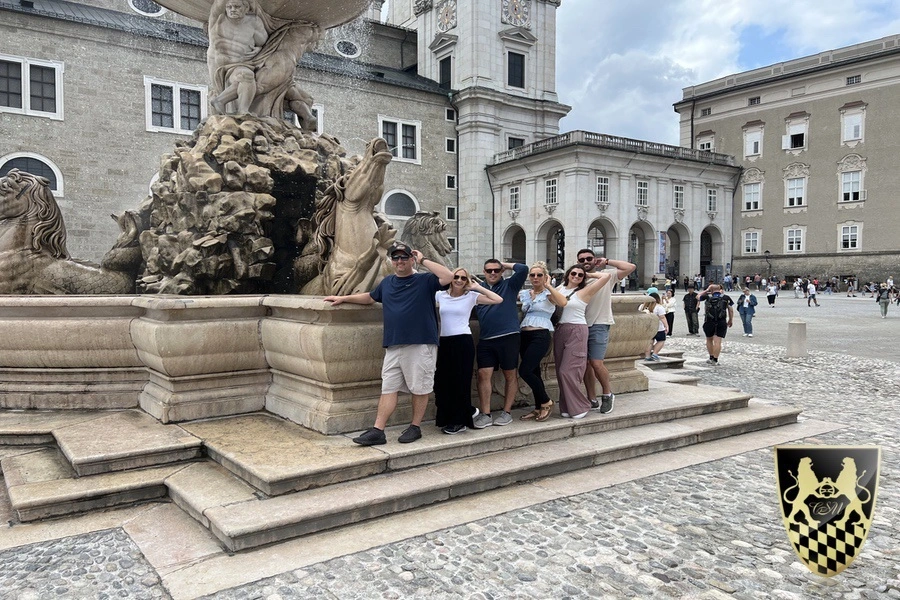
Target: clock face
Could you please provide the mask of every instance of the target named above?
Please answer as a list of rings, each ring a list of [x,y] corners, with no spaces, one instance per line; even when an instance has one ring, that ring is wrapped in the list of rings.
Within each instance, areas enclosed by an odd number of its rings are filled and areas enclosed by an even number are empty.
[[[442,31],[446,31],[453,28],[457,25],[457,9],[456,0],[444,0],[438,10],[438,28]]]
[[[528,26],[530,23],[530,0],[502,0],[502,11],[503,21],[516,26]]]

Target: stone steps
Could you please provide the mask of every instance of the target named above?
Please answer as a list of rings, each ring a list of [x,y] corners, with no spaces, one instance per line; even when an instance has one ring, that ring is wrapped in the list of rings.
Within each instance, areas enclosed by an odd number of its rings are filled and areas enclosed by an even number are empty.
[[[194,486],[180,487],[172,496],[180,506],[206,524],[214,535],[230,550],[238,551],[425,505],[534,479],[745,433],[795,423],[799,410],[754,402],[743,408],[684,418],[674,422],[660,422],[594,433],[576,430],[571,438],[545,442],[375,475],[367,478],[265,499],[248,499],[249,488],[238,489],[235,496],[218,497],[219,506],[210,506],[208,494]],[[207,469],[207,487],[223,488],[235,484],[227,471]]]
[[[578,422],[556,416],[543,423],[517,420],[527,409],[515,411],[512,425],[443,436],[430,422],[423,425],[423,438],[412,445],[395,442],[404,426],[387,428],[387,445],[361,448],[350,441],[355,434],[325,436],[266,413],[259,413],[165,426],[137,411],[105,411],[72,415],[44,411],[0,412],[0,439],[42,443],[51,438],[59,444],[7,456],[0,462],[13,510],[20,520],[28,521],[168,496],[235,551],[523,481],[659,451],[796,422],[798,411],[755,401],[743,392],[714,387],[681,385],[653,379],[648,391],[618,395],[614,412],[603,416],[594,411]]]
[[[660,354],[660,361],[651,361],[643,360],[637,361],[642,365],[652,370],[671,369],[679,369],[684,366],[686,359],[680,357],[676,358],[665,356],[667,355]]]

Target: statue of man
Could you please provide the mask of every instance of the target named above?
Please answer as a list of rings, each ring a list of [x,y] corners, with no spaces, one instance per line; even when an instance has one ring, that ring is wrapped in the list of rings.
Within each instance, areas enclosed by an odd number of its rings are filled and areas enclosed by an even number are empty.
[[[254,67],[249,62],[258,55],[269,36],[261,18],[252,8],[250,0],[216,0],[208,24],[208,34],[210,42],[207,57],[211,78],[215,89],[222,90],[209,102],[215,113],[224,114],[226,104],[236,100],[236,113],[241,114],[249,112],[257,91],[257,82]]]

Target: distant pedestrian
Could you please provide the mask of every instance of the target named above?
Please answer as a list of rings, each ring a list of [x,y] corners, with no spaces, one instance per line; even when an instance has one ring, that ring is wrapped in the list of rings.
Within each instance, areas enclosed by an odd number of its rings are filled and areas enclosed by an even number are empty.
[[[396,274],[384,278],[373,291],[343,296],[328,296],[323,299],[335,306],[344,303],[369,305],[379,301],[383,307],[383,345],[386,350],[381,375],[382,387],[374,426],[351,441],[365,446],[386,444],[384,429],[398,402],[398,391],[412,394],[412,420],[410,425],[400,436],[398,441],[405,444],[421,438],[420,426],[426,411],[428,398],[433,388],[439,338],[437,317],[434,302],[435,294],[442,287],[451,283],[453,274],[446,266],[426,258],[403,242],[394,242],[388,251]],[[415,268],[417,263],[427,268],[431,273],[417,273]]]
[[[882,318],[886,318],[891,300],[891,294],[892,288],[888,287],[887,283],[882,283],[878,291],[878,295],[876,299],[880,308]]]
[[[677,306],[677,301],[674,296],[674,291],[671,289],[667,289],[662,297],[662,304],[665,309],[665,317],[667,321],[667,326],[666,333],[667,337],[674,335],[673,330],[675,314],[675,310]]]
[[[738,312],[743,326],[743,337],[753,337],[752,320],[755,314],[755,308],[758,303],[757,298],[750,292],[749,288],[744,288],[743,293],[737,301]]]
[[[733,300],[722,292],[722,287],[716,284],[711,284],[705,290],[698,295],[698,300],[705,302],[705,318],[703,326],[709,358],[707,363],[716,367],[722,349],[722,345],[728,329],[733,325]]]
[[[688,335],[695,336],[699,336],[699,304],[694,286],[689,285],[687,291],[682,300],[686,319],[686,323],[688,330]]]
[[[778,285],[774,281],[770,281],[767,286],[767,296],[768,304],[771,308],[775,308],[775,301],[778,294]]]
[[[663,347],[669,330],[666,315],[666,310],[664,306],[661,302],[660,296],[656,293],[650,293],[650,299],[645,304],[641,306],[640,311],[652,314],[657,317],[659,321],[657,324],[658,328],[656,334],[651,340],[649,348],[645,353],[645,360],[651,362],[661,361],[658,353]]]
[[[820,306],[817,301],[816,297],[817,293],[816,286],[814,282],[810,281],[807,287],[807,301],[809,307],[814,303],[816,307]]]

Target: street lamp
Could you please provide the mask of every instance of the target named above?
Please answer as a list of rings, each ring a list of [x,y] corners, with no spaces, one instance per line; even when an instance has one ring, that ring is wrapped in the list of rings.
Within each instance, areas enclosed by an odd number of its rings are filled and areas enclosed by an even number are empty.
[[[769,250],[765,250],[764,253],[764,257],[767,263],[768,273],[768,279],[772,280],[771,279],[772,273],[772,266],[770,258],[770,254],[771,254]]]

